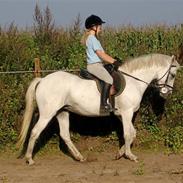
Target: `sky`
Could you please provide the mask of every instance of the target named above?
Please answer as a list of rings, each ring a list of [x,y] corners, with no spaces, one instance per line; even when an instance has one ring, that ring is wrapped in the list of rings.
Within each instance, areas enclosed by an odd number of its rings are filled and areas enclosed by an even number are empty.
[[[11,23],[14,22],[17,26],[24,27],[33,25],[33,18],[34,10],[36,3],[38,4],[40,9],[43,10],[48,6],[50,9],[52,14],[55,21],[56,26],[61,27],[59,26],[65,27],[70,26],[74,21],[79,14],[83,23],[89,15],[94,14],[100,16],[105,22],[106,20],[106,25],[111,26],[131,25],[136,26],[158,24],[168,24],[173,25],[183,23],[183,0],[0,0],[0,26],[7,26]]]

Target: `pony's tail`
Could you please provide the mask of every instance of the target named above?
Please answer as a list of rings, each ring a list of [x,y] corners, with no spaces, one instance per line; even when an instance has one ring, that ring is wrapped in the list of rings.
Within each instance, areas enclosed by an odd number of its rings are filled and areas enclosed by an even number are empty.
[[[41,78],[35,78],[31,83],[26,93],[26,104],[23,120],[20,133],[17,144],[16,143],[17,148],[22,148],[22,147],[24,144],[28,131],[32,118],[33,113],[34,109],[34,104],[36,87],[39,83],[41,80]]]

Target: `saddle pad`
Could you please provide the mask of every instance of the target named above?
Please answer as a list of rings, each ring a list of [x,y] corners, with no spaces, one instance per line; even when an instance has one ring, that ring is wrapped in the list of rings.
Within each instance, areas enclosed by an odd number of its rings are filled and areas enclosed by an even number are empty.
[[[115,94],[112,96],[117,96],[121,94],[124,89],[126,85],[126,82],[124,76],[118,71],[113,71],[111,75],[113,78],[114,83],[113,81],[113,83],[115,91]],[[100,93],[101,93],[101,89],[103,82],[103,81],[98,78],[90,73],[86,70],[85,69],[81,69],[80,74],[80,78],[90,80],[95,80],[97,85],[97,87]]]

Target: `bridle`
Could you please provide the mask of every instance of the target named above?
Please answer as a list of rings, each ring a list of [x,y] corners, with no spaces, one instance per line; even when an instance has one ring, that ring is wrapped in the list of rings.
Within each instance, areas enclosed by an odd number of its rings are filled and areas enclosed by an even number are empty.
[[[138,81],[145,83],[146,85],[158,88],[160,91],[160,93],[165,94],[166,94],[170,93],[173,89],[173,87],[168,84],[167,85],[170,73],[172,67],[178,67],[175,65],[173,65],[173,58],[172,61],[168,69],[162,76],[162,77],[159,78],[161,79],[156,80],[153,82],[149,83],[143,80],[129,74],[125,72],[121,71],[120,72],[125,75],[130,77]],[[158,82],[164,78],[166,75],[166,79],[164,84],[159,84]]]
[[[168,93],[172,92],[173,88],[173,86],[170,86],[168,83],[167,85],[170,74],[170,72],[172,67],[178,67],[175,65],[173,65],[173,61],[172,61],[170,66],[163,76],[159,79],[157,80],[156,81],[154,84],[155,87],[159,89],[160,89],[160,93],[164,94],[168,94]],[[163,84],[159,84],[157,83],[165,77],[166,75],[165,83]]]

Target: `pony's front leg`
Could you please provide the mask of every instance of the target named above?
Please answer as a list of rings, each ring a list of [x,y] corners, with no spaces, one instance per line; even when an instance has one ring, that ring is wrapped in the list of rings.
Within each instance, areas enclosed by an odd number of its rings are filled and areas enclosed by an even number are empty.
[[[60,135],[61,137],[64,141],[69,149],[71,153],[74,157],[77,160],[81,161],[81,162],[85,160],[84,158],[74,145],[72,141],[71,140],[69,130],[69,113],[65,111],[57,115],[57,117],[60,129]]]
[[[137,158],[131,151],[131,145],[133,141],[136,136],[136,132],[135,128],[134,128],[132,123],[133,111],[129,110],[125,111],[123,111],[121,115],[122,115],[123,132],[124,135],[125,145],[121,147],[121,148],[118,153],[116,157],[118,159],[122,157],[124,155],[129,159],[133,161],[137,162]]]

